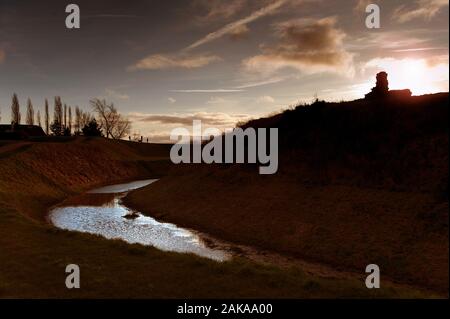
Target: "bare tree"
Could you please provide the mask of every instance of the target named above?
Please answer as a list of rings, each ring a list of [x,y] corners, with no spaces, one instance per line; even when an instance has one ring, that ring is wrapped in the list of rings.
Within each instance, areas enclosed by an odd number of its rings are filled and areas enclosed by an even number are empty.
[[[114,106],[113,104],[109,104],[104,100],[96,99],[90,100],[90,102],[94,110],[98,115],[100,125],[105,134],[107,138],[120,139],[128,135],[130,131],[131,127],[131,122],[120,114]]]
[[[109,138],[111,134],[111,126],[113,125],[111,115],[110,109],[110,105],[107,104],[106,100],[101,100],[97,98],[90,101],[91,105],[92,106],[94,111],[97,113],[99,117],[99,121],[102,127],[107,138]]]
[[[91,114],[87,112],[80,111],[81,113],[80,126],[81,130],[83,128],[91,122],[93,118]]]
[[[49,132],[49,110],[48,101],[49,100],[45,99],[45,132],[48,136]]]
[[[36,119],[37,125],[40,127],[42,127],[41,119],[40,110],[37,111]]]
[[[34,109],[30,98],[28,98],[27,103],[26,120],[26,124],[29,125],[34,125]]]
[[[127,118],[123,118],[118,120],[111,133],[113,139],[121,139],[129,135],[129,134],[131,130],[131,123]]]
[[[21,120],[20,108],[18,98],[16,93],[14,93],[12,98],[11,113],[11,122],[13,125],[16,124],[20,124]]]

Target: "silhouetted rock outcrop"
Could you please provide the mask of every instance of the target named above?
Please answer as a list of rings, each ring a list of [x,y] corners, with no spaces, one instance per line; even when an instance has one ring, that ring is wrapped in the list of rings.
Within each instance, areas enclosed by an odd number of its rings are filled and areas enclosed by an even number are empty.
[[[390,97],[403,98],[411,97],[412,93],[409,89],[399,90],[389,90],[388,74],[383,71],[376,74],[376,86],[372,88],[371,92],[365,95],[365,99],[377,99]]]

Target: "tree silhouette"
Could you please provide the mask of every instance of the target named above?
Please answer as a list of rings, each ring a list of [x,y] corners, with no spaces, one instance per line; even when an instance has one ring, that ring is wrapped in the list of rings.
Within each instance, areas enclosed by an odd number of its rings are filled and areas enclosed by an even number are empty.
[[[55,136],[61,136],[63,133],[63,122],[62,124],[63,118],[63,114],[61,98],[58,96],[55,97],[54,112],[54,119],[52,124],[51,124],[50,128],[52,132]]]
[[[67,106],[68,105],[64,104],[64,123],[63,121],[64,125],[64,128],[68,127],[67,126]]]
[[[45,132],[48,136],[49,132],[49,112],[48,101],[49,100],[45,99]]]
[[[41,119],[40,110],[38,110],[37,113],[36,117],[37,125],[40,127],[42,127]]]
[[[83,128],[82,131],[84,136],[102,136],[102,132],[100,127],[95,119],[96,118],[92,118]]]
[[[20,107],[17,95],[18,94],[14,93],[12,98],[11,113],[11,123],[14,125],[20,124],[21,120]]]
[[[72,129],[72,110],[70,106],[69,105],[68,114],[68,128],[71,135]]]
[[[103,130],[107,138],[120,139],[128,135],[130,131],[131,127],[131,122],[120,114],[117,110],[113,104],[109,104],[104,100],[96,99],[90,100],[90,102],[94,110],[98,115],[100,126]]]
[[[78,106],[76,106],[75,109],[75,124],[74,122],[75,128],[75,134],[79,134],[81,129],[81,112]]]
[[[58,120],[59,119],[55,119],[51,125],[50,124],[50,129],[53,135],[56,136],[61,136],[63,133],[62,125],[61,124]]]
[[[29,125],[34,125],[34,111],[32,103],[30,98],[28,98],[27,103],[26,120],[26,124]]]

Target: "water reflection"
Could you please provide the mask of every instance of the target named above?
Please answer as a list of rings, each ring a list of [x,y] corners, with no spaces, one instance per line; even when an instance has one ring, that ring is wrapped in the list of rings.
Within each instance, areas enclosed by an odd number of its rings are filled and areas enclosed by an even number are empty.
[[[96,189],[80,196],[76,196],[67,200],[60,206],[53,209],[49,215],[50,220],[56,227],[69,230],[98,234],[110,239],[121,239],[131,243],[138,243],[146,245],[150,245],[162,250],[179,252],[192,253],[218,261],[226,260],[230,257],[226,252],[206,246],[199,235],[191,231],[169,223],[162,223],[152,218],[133,211],[121,204],[121,200],[128,191],[151,184],[157,180],[146,180],[123,184],[113,185]],[[126,218],[133,214],[136,215],[132,218]]]

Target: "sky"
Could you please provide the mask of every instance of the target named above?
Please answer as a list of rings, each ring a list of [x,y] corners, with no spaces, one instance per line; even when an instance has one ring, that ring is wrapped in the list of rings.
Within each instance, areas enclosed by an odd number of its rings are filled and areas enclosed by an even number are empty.
[[[204,127],[231,128],[238,122],[275,113],[299,103],[311,102],[315,98],[331,101],[350,100],[363,97],[374,84],[375,73],[382,70],[388,72],[391,89],[410,88],[415,95],[445,91],[449,89],[449,9],[447,0],[368,1],[364,0],[191,0],[130,0],[126,1],[76,0],[69,2],[58,0],[0,0],[0,107],[2,123],[10,123],[11,94],[18,93],[23,115],[27,98],[31,98],[35,109],[42,112],[45,98],[52,102],[54,96],[61,96],[64,103],[90,111],[89,100],[98,97],[114,103],[121,113],[132,121],[132,133],[145,136],[154,142],[167,141],[172,128],[192,125],[192,119],[201,119]],[[70,3],[78,4],[81,14],[80,29],[67,29],[65,7]],[[380,5],[380,29],[367,29],[365,7],[371,3]]]

